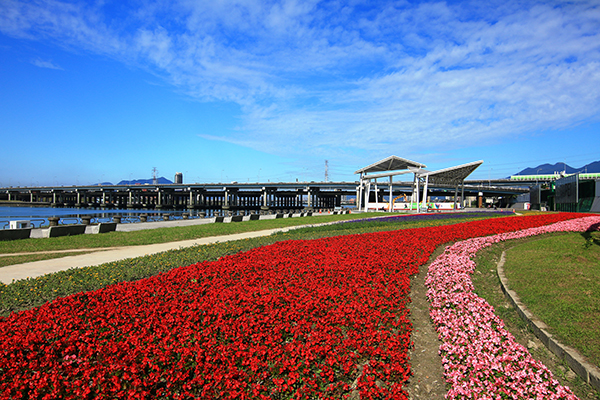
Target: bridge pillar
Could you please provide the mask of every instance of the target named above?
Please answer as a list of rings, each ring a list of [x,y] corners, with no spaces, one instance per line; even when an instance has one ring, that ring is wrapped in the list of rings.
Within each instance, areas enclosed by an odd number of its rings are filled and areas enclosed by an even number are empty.
[[[229,191],[227,187],[225,187],[224,190],[224,201],[223,206],[225,207],[229,207]]]
[[[267,210],[269,209],[268,200],[268,192],[266,188],[264,186],[261,190],[262,194],[261,193],[262,200],[262,204],[261,209],[263,210]]]

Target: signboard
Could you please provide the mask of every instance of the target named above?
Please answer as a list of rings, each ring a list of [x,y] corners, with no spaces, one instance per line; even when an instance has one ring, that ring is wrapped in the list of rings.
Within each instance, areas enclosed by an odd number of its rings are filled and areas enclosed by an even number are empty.
[[[555,188],[555,200],[556,204],[578,203],[578,192],[579,174],[568,176],[557,180]]]

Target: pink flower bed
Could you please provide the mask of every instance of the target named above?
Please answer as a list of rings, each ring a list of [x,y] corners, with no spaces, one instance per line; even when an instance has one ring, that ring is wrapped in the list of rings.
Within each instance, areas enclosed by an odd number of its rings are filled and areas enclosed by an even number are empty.
[[[534,359],[523,346],[516,342],[514,338],[504,327],[503,321],[495,315],[493,307],[474,293],[470,276],[476,267],[472,259],[478,251],[497,242],[552,232],[565,231],[581,232],[600,229],[600,216],[592,216],[564,221],[550,225],[464,240],[446,248],[445,252],[430,265],[426,281],[431,308],[430,314],[442,342],[440,349],[446,380],[451,386],[446,398],[451,399],[466,398],[491,399],[577,399],[568,387],[561,386],[542,363]]]

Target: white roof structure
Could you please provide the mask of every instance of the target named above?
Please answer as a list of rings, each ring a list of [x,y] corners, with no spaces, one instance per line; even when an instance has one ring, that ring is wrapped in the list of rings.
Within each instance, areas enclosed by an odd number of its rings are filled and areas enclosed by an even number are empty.
[[[434,184],[459,185],[477,168],[484,162],[481,160],[479,161],[473,162],[457,166],[447,168],[431,172],[429,171],[425,171],[417,172],[417,176],[421,178],[428,177],[428,182]]]
[[[359,209],[362,206],[363,190],[366,194],[366,199],[368,199],[371,189],[371,181],[374,180],[375,191],[377,192],[377,178],[389,178],[389,198],[392,199],[392,182],[393,176],[409,173],[414,173],[413,190],[413,197],[419,205],[420,183],[423,183],[423,196],[422,201],[424,204],[427,197],[428,185],[446,185],[455,187],[455,209],[458,187],[462,185],[464,190],[464,180],[477,168],[484,162],[478,161],[434,171],[425,170],[427,165],[392,155],[384,159],[360,169],[355,172],[355,174],[360,174],[360,181],[361,181],[357,195]],[[365,200],[364,205],[366,212],[368,204],[368,200]],[[392,201],[389,201],[388,206],[392,212]]]
[[[355,174],[360,174],[376,172],[380,172],[402,170],[406,170],[410,168],[426,168],[426,165],[413,161],[392,155],[384,159],[360,169],[356,171],[355,170]]]

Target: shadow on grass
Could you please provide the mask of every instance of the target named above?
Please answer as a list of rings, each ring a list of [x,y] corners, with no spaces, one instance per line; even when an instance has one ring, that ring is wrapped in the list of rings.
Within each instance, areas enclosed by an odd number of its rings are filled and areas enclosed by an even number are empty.
[[[586,231],[581,233],[582,236],[585,240],[584,248],[589,248],[593,245],[595,245],[600,246],[600,223],[596,223],[598,224],[594,224]]]

